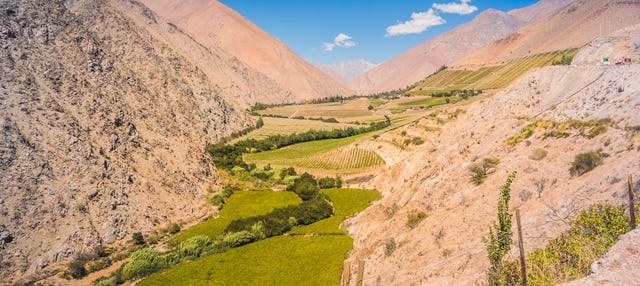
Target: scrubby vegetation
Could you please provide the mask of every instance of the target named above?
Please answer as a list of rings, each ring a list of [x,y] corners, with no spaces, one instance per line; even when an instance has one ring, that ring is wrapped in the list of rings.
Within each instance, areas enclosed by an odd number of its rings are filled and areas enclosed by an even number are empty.
[[[472,174],[472,180],[475,185],[479,185],[484,182],[489,172],[499,164],[499,159],[495,158],[485,158],[479,163],[472,164],[469,168]]]
[[[576,155],[574,160],[571,164],[569,171],[572,176],[580,176],[592,170],[599,165],[602,164],[603,158],[605,156],[602,152],[598,151],[589,151],[591,152],[581,153]]]
[[[406,225],[411,229],[413,229],[420,224],[423,220],[427,218],[427,214],[424,212],[420,212],[416,210],[411,210],[407,215],[407,221]]]
[[[531,123],[526,126],[516,134],[507,140],[507,144],[514,146],[523,141],[531,137],[534,133],[538,131],[542,132],[547,131],[543,135],[542,139],[553,138],[565,138],[571,136],[570,131],[578,131],[578,135],[591,139],[606,132],[608,126],[613,122],[608,118],[603,119],[587,121],[573,120],[562,121],[562,122],[551,120],[537,120]]]
[[[539,161],[543,159],[547,156],[548,153],[549,152],[543,149],[539,148],[534,150],[533,150],[529,157],[531,159],[537,161]]]
[[[591,264],[604,255],[617,240],[618,236],[629,231],[630,227],[623,207],[617,207],[607,204],[596,204],[581,212],[571,223],[570,229],[559,237],[550,241],[546,247],[537,249],[527,256],[526,262],[527,276],[527,284],[532,285],[554,285],[587,276],[591,271]],[[521,284],[521,278],[518,261],[509,261],[505,263],[506,270],[504,280],[516,285]]]

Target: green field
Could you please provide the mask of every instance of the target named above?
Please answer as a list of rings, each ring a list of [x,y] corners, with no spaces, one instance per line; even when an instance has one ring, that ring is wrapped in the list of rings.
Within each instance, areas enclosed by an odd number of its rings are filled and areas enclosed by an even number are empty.
[[[310,225],[294,229],[290,235],[273,237],[230,250],[226,252],[204,257],[191,262],[186,262],[151,275],[137,285],[320,285],[338,285],[345,255],[353,247],[353,240],[337,227],[343,219],[365,209],[374,201],[381,197],[380,193],[374,190],[342,189],[328,189],[323,191],[333,200],[335,210],[333,216]],[[241,207],[234,204],[227,205],[225,209]],[[333,234],[317,236],[313,234]],[[287,203],[285,198],[281,204]]]
[[[341,129],[350,127],[358,128],[363,126],[353,124],[341,123],[328,123],[317,120],[306,120],[282,118],[263,117],[264,125],[262,128],[255,130],[240,138],[229,143],[233,143],[236,141],[247,139],[254,139],[259,140],[274,135],[286,135],[296,133],[302,133],[311,130],[326,130]]]
[[[372,135],[372,132],[358,135],[345,138],[321,140],[301,143],[275,150],[244,155],[244,160],[249,163],[254,163],[259,166],[270,164],[275,167],[286,167],[291,166],[312,169],[347,171],[382,165],[386,162],[374,152],[355,147],[345,147],[357,140]]]
[[[418,83],[415,88],[409,92],[414,95],[428,95],[434,92],[471,89],[480,90],[485,90],[501,88],[506,86],[533,68],[548,66],[554,62],[561,59],[563,55],[572,57],[577,53],[577,49],[571,49],[569,50],[552,52],[534,55],[512,61],[503,65],[487,67],[484,67],[474,71],[466,70],[451,70],[447,69],[428,77],[424,80]]]
[[[373,202],[381,198],[381,194],[374,190],[348,189],[327,189],[322,191],[330,197],[334,204],[334,215],[331,217],[317,222],[307,226],[303,226],[294,229],[289,233],[294,234],[343,234],[347,233],[339,228],[339,224],[346,218],[365,209]]]
[[[221,234],[222,232],[231,221],[242,218],[269,213],[276,208],[291,205],[296,205],[301,202],[297,195],[291,192],[253,191],[241,191],[233,194],[227,201],[218,218],[211,218],[204,222],[202,222],[180,232],[168,240],[168,243],[175,245],[191,237],[204,234],[210,237],[215,237]]]
[[[224,253],[207,256],[191,262],[184,263],[154,274],[137,284],[142,286],[147,285],[290,285],[315,285],[322,286],[339,284],[343,261],[348,250],[352,248],[353,240],[345,235],[336,235],[332,236],[313,236],[309,237],[295,236],[283,236],[273,237],[230,250]]]

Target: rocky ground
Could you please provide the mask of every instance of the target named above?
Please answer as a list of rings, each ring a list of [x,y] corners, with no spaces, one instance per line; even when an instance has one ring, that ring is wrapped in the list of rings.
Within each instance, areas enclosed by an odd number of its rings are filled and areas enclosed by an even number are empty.
[[[640,166],[640,140],[637,129],[640,124],[640,84],[640,65],[636,63],[622,66],[599,66],[578,59],[601,57],[598,49],[585,48],[580,53],[574,66],[550,67],[534,70],[511,86],[491,97],[465,105],[448,107],[437,112],[438,121],[428,117],[406,128],[407,133],[424,134],[425,144],[412,147],[393,155],[396,163],[387,167],[372,180],[358,186],[376,188],[384,194],[384,198],[348,222],[355,241],[355,247],[348,261],[353,277],[357,277],[359,260],[364,261],[363,285],[472,285],[483,282],[488,264],[482,238],[488,235],[489,224],[495,219],[498,191],[509,173],[517,170],[518,174],[512,187],[511,209],[521,209],[525,250],[529,251],[542,246],[568,228],[568,221],[582,209],[596,202],[607,201],[620,206],[627,203],[626,177],[634,173],[636,190],[640,189],[638,170]],[[605,133],[590,139],[575,131],[567,138],[543,138],[542,130],[516,146],[507,145],[505,141],[535,119],[551,119],[559,121],[570,119],[588,120],[609,118],[614,122]],[[577,153],[599,150],[608,154],[603,165],[582,176],[570,176],[569,167]],[[470,165],[490,157],[501,160],[482,185],[476,186],[471,182]],[[407,215],[412,211],[423,211],[429,216],[412,230],[407,225]],[[540,159],[533,154],[540,148],[548,154]],[[627,42],[619,47],[634,46],[625,37],[615,41]],[[380,142],[379,152],[392,148]],[[454,117],[450,116],[457,108],[465,111]],[[517,253],[513,250],[507,258],[516,259]],[[356,279],[351,279],[351,285],[356,285]],[[640,59],[636,52],[633,59]]]
[[[204,71],[106,1],[4,1],[0,2],[0,197],[0,284],[12,284],[47,270],[49,266],[92,251],[94,247],[129,240],[133,232],[140,231],[146,234],[169,223],[193,219],[207,214],[203,198],[208,187],[215,184],[217,176],[210,160],[203,151],[207,143],[251,124],[246,116],[222,98],[229,97]],[[153,15],[146,11],[145,17],[152,21]]]

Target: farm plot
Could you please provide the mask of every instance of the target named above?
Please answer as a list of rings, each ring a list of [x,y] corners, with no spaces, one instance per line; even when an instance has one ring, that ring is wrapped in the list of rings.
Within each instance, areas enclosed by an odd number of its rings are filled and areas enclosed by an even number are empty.
[[[310,285],[338,285],[345,255],[353,246],[353,240],[343,232],[338,230],[339,223],[346,217],[362,210],[381,197],[380,193],[374,190],[338,189],[323,190],[334,202],[335,211],[332,217],[308,226],[299,228],[291,235],[273,237],[232,249],[226,252],[204,257],[191,262],[183,263],[151,275],[137,285]]]
[[[474,71],[462,70],[445,70],[428,77],[422,81],[418,83],[414,89],[409,92],[414,95],[427,95],[436,92],[470,89],[480,90],[495,89],[505,87],[530,70],[539,67],[548,66],[559,60],[564,56],[572,57],[577,53],[577,49],[569,49],[571,50],[558,51],[539,54],[513,60],[503,65],[488,67],[484,67]]]
[[[369,100],[365,98],[360,98],[342,103],[338,102],[333,103],[311,104],[296,105],[270,108],[258,111],[259,114],[266,115],[273,115],[291,117],[296,117],[301,116],[305,118],[334,118],[341,122],[366,122],[379,121],[384,119],[383,115],[377,114],[373,111],[368,109],[369,104]]]
[[[295,133],[302,133],[311,130],[324,130],[343,129],[349,127],[359,128],[363,126],[353,124],[341,123],[328,123],[316,120],[305,120],[281,118],[263,117],[264,125],[262,128],[253,131],[246,135],[231,142],[233,142],[245,139],[253,139],[260,140],[272,135],[287,135]]]
[[[244,160],[250,163],[254,163],[259,166],[270,164],[275,167],[286,167],[291,166],[312,169],[346,171],[376,166],[384,164],[384,160],[378,156],[375,152],[359,148],[355,146],[346,146],[364,137],[371,135],[371,133],[367,133],[345,138],[322,140],[302,143],[275,150],[244,155]]]
[[[178,233],[169,239],[168,243],[175,245],[187,239],[197,235],[206,235],[210,237],[215,237],[222,233],[222,232],[231,221],[241,218],[270,213],[273,209],[290,205],[296,205],[301,202],[296,194],[289,192],[253,191],[235,192],[227,201],[218,218],[211,218]]]
[[[331,217],[306,226],[299,227],[292,230],[289,234],[346,234],[345,230],[340,230],[339,225],[344,219],[361,211],[368,207],[372,202],[381,198],[381,194],[377,191],[373,190],[353,189],[327,189],[321,191],[330,197],[334,204],[334,215]]]

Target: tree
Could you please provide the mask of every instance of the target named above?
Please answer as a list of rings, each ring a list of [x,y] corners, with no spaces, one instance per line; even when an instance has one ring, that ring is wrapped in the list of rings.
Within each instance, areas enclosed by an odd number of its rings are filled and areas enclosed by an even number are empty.
[[[511,184],[518,173],[514,172],[508,176],[505,185],[501,186],[497,210],[498,224],[494,222],[490,228],[489,238],[484,237],[483,241],[486,247],[489,260],[491,265],[487,272],[487,281],[489,285],[506,285],[503,263],[503,259],[510,249],[512,241],[512,232],[511,228],[512,224],[511,220],[513,215],[509,213],[509,207]]]
[[[264,122],[261,116],[257,121],[256,123],[256,127],[254,128],[259,129],[264,126]]]
[[[145,244],[145,240],[141,232],[134,232],[132,236],[134,243],[134,244],[139,245],[143,245]]]

